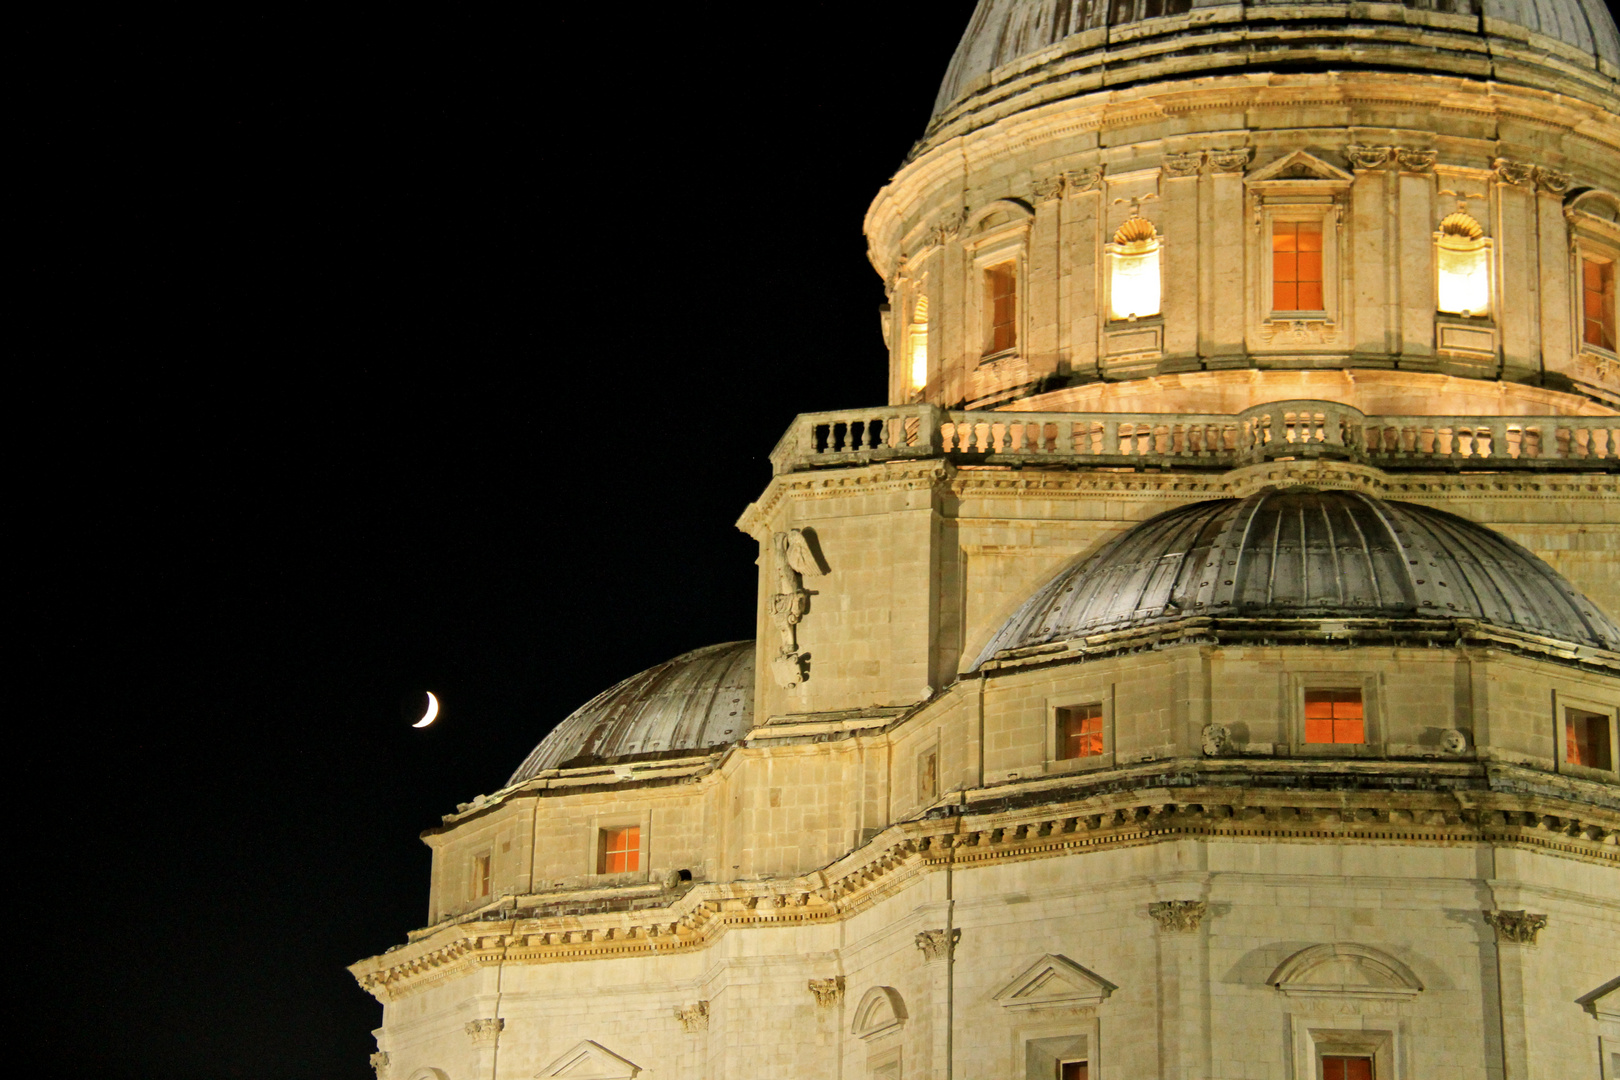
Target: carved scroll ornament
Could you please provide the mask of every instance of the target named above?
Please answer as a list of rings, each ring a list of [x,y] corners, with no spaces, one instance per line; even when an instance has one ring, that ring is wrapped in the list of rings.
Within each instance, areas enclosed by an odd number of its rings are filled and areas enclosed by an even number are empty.
[[[806,680],[804,656],[797,644],[797,625],[808,610],[810,593],[803,586],[804,575],[821,573],[820,566],[802,529],[790,529],[774,534],[773,545],[775,550],[778,584],[776,592],[770,599],[772,618],[780,633],[780,647],[777,655],[771,662],[772,672],[779,686],[788,690]]]

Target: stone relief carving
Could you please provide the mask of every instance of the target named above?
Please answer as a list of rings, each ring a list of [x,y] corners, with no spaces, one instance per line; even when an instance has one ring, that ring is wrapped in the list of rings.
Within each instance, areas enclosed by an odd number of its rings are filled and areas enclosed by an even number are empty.
[[[1212,173],[1241,173],[1245,171],[1253,152],[1251,148],[1240,148],[1211,150],[1208,155]]]
[[[1489,910],[1483,912],[1484,918],[1496,931],[1498,941],[1533,945],[1540,930],[1546,926],[1548,920],[1546,914],[1532,913],[1522,910]]]
[[[798,648],[796,627],[808,610],[810,593],[803,586],[805,575],[820,575],[821,567],[803,531],[798,528],[774,534],[773,541],[776,556],[778,588],[770,600],[772,617],[781,636],[779,653],[771,662],[773,676],[782,688],[790,689],[807,679],[804,654]]]
[[[388,1080],[389,1055],[385,1052],[380,1051],[370,1055],[369,1062],[370,1066],[374,1071],[378,1080]]]
[[[1161,901],[1150,903],[1148,909],[1150,915],[1162,930],[1169,932],[1195,932],[1199,927],[1208,910],[1208,902],[1200,900],[1187,900],[1183,901]]]
[[[1497,158],[1492,162],[1498,182],[1511,185],[1530,186],[1534,184],[1535,168],[1532,164],[1504,158]]]
[[[1447,729],[1442,734],[1440,744],[1442,751],[1448,754],[1456,755],[1464,753],[1468,747],[1468,740],[1466,734],[1458,729]]]
[[[954,955],[954,949],[961,939],[961,929],[950,930],[949,941],[947,945],[947,932],[942,929],[921,931],[916,935],[915,943],[923,953],[926,961],[930,962],[945,959],[948,955]]]
[[[845,976],[836,976],[831,978],[815,979],[808,979],[808,988],[814,997],[819,1007],[832,1007],[842,1000],[845,990]]]
[[[1103,183],[1104,170],[1102,166],[1091,166],[1066,171],[1064,175],[1066,180],[1066,190],[1071,195],[1089,191],[1101,190]]]
[[[1266,345],[1328,345],[1337,343],[1340,338],[1340,331],[1337,325],[1323,320],[1269,320],[1262,323],[1258,332]]]
[[[1066,177],[1062,174],[1037,180],[1031,185],[1031,195],[1035,200],[1048,201],[1059,199],[1063,194],[1066,184]]]
[[[1573,182],[1573,178],[1571,174],[1537,166],[1534,170],[1534,177],[1537,188],[1544,192],[1562,197],[1567,194]]]
[[[488,1046],[494,1043],[505,1026],[505,1020],[501,1018],[483,1018],[470,1021],[464,1027],[465,1032],[472,1040],[475,1046]]]
[[[1437,159],[1437,151],[1430,149],[1418,149],[1401,147],[1396,149],[1396,158],[1400,167],[1403,171],[1416,173],[1424,173],[1433,172]]]
[[[1373,170],[1387,167],[1395,151],[1395,147],[1352,144],[1345,147],[1345,154],[1354,170]]]
[[[673,1010],[674,1015],[681,1025],[684,1032],[691,1033],[707,1029],[709,1021],[709,1001],[703,1000],[684,1006],[676,1006]]]
[[[1202,733],[1202,750],[1208,756],[1217,756],[1228,751],[1231,744],[1230,731],[1225,725],[1217,724],[1211,724],[1204,727]]]
[[[1164,175],[1168,178],[1182,178],[1195,176],[1200,172],[1204,157],[1201,151],[1167,154],[1163,160]]]
[[[943,246],[954,240],[959,236],[965,220],[965,212],[957,211],[941,218],[934,226],[930,234],[930,242],[937,246]]]

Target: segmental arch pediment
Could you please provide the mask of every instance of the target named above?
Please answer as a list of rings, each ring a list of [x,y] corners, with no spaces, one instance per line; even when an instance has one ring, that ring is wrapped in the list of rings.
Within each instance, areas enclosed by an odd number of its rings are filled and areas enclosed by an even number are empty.
[[[1289,996],[1305,997],[1324,996],[1397,999],[1415,997],[1424,987],[1411,969],[1394,957],[1373,948],[1352,943],[1333,943],[1312,946],[1295,953],[1281,963],[1267,981]]]
[[[898,1029],[903,1025],[907,1018],[905,1003],[897,990],[888,986],[874,986],[863,995],[855,1009],[851,1033],[865,1040]]]

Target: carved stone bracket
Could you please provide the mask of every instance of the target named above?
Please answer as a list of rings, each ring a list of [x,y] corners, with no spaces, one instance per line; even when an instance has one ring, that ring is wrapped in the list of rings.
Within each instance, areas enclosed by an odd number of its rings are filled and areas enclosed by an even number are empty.
[[[1389,146],[1376,146],[1352,144],[1345,147],[1345,154],[1353,169],[1363,171],[1386,168],[1391,163],[1396,148]]]
[[[845,976],[837,976],[829,978],[808,980],[808,989],[814,996],[819,1007],[830,1007],[836,1005],[843,997],[845,989]]]
[[[1227,173],[1241,173],[1245,171],[1253,152],[1251,148],[1240,148],[1211,150],[1208,155],[1211,171],[1218,174]]]
[[[930,240],[934,245],[942,246],[956,239],[959,235],[965,221],[965,214],[959,211],[944,216],[935,224],[930,234]]]
[[[1483,912],[1486,922],[1495,929],[1498,941],[1533,945],[1540,930],[1546,926],[1548,920],[1546,914],[1532,913],[1522,910],[1488,910]]]
[[[1067,182],[1064,174],[1037,180],[1031,185],[1031,196],[1038,201],[1052,201],[1062,197]]]
[[[810,548],[809,541],[802,529],[791,529],[774,534],[773,545],[776,554],[778,585],[776,593],[770,597],[771,614],[781,636],[779,652],[771,662],[772,675],[781,688],[790,689],[806,680],[804,655],[797,646],[797,625],[808,611],[810,594],[803,586],[804,575],[821,573],[819,563]]]
[[[1163,160],[1163,173],[1168,178],[1183,178],[1197,176],[1203,166],[1204,154],[1200,151],[1166,154]]]
[[[709,1003],[706,999],[684,1006],[678,1006],[673,1009],[673,1013],[685,1032],[691,1033],[708,1029],[709,1020]]]
[[[505,1020],[501,1018],[482,1018],[470,1021],[465,1025],[464,1030],[476,1046],[489,1046],[494,1044],[505,1025]]]
[[[385,1052],[380,1051],[370,1055],[369,1063],[375,1073],[377,1080],[388,1080],[389,1055]]]
[[[1437,151],[1430,149],[1422,149],[1400,147],[1396,149],[1396,159],[1401,171],[1416,173],[1429,173],[1433,171],[1437,161]]]
[[[1533,186],[1535,181],[1535,166],[1529,163],[1516,161],[1505,158],[1497,158],[1492,163],[1499,183],[1521,186]]]
[[[1573,182],[1573,177],[1568,173],[1536,166],[1534,170],[1534,177],[1537,188],[1544,192],[1561,197],[1567,193]]]
[[[955,947],[961,940],[961,929],[953,929],[950,933],[948,946],[946,930],[941,929],[921,931],[915,937],[916,946],[924,953],[925,961],[931,962],[947,958],[947,949],[952,956]]]
[[[1202,732],[1202,750],[1208,756],[1217,756],[1226,752],[1230,749],[1231,742],[1230,731],[1225,725],[1217,724],[1211,724],[1205,726]]]
[[[1064,172],[1067,194],[1073,195],[1085,192],[1102,190],[1104,171],[1103,166],[1089,166]]]
[[[1150,915],[1157,923],[1160,929],[1169,932],[1196,932],[1208,910],[1208,902],[1200,900],[1185,900],[1183,901],[1161,901],[1150,903],[1148,909]]]

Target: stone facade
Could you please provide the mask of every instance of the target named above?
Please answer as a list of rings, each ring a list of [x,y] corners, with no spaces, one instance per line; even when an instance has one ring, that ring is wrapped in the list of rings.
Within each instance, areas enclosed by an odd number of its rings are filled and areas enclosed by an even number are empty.
[[[1620,613],[1620,362],[1582,334],[1581,259],[1620,253],[1620,126],[1611,60],[1556,42],[1495,80],[1459,59],[1470,21],[1450,11],[1363,5],[1443,44],[1440,69],[1220,73],[1196,51],[1138,55],[1154,77],[1096,87],[1093,46],[1124,56],[1137,29],[1095,27],[976,75],[971,29],[929,132],[867,214],[871,258],[889,286],[890,402],[883,408],[800,417],[771,456],[776,475],[737,523],[759,546],[752,717],[747,729],[712,747],[667,738],[668,751],[558,760],[460,808],[424,837],[434,854],[427,927],[350,971],[385,1007],[372,1064],[381,1080],[681,1077],[1050,1079],[1084,1061],[1089,1080],[1317,1080],[1324,1056],[1366,1057],[1377,1080],[1620,1077],[1620,652],[1464,618],[1429,637],[1330,619],[1232,629],[1162,619],[981,656],[1028,598],[1062,568],[1169,509],[1276,488],[1337,489],[1446,511],[1517,541],[1596,613]],[[1323,299],[1314,313],[1278,309],[1271,261],[1276,222],[1320,225]],[[1306,691],[1325,686],[1355,691],[1365,732],[1354,745],[1311,742],[1305,728]],[[1438,254],[1446,237],[1485,256],[1484,310],[1440,311]],[[1116,266],[1156,252],[1159,311],[1113,319]],[[1139,32],[1235,34],[1226,8],[1194,2]],[[1059,745],[1062,712],[1082,705],[1097,722],[1095,752],[1068,757]],[[608,872],[603,839],[635,829],[630,871]],[[1608,755],[1574,761],[1576,722]],[[1047,0],[985,0],[975,28],[1005,9]]]

